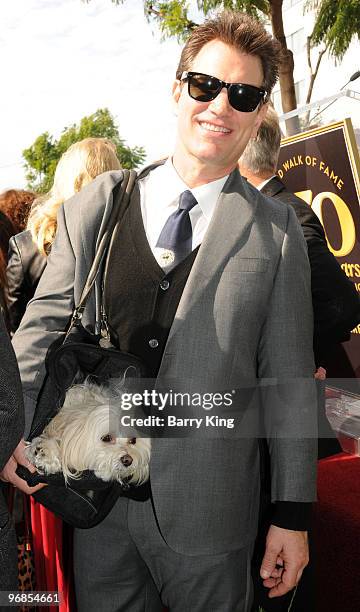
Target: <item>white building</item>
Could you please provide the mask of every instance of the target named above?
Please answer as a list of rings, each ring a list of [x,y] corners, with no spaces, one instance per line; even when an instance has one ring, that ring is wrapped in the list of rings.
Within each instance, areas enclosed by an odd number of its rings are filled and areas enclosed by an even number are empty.
[[[284,27],[288,46],[294,54],[294,78],[298,107],[305,105],[310,79],[310,74],[307,57],[307,38],[312,32],[315,19],[315,11],[304,12],[305,0],[283,0],[283,15]],[[335,63],[334,58],[330,57],[328,53],[324,54],[314,86],[311,102],[316,102],[339,92],[354,73],[360,70],[360,43],[358,39],[354,39],[342,61]],[[324,124],[350,117],[360,142],[360,100],[342,97],[331,105],[327,110],[321,113],[321,120]],[[282,114],[279,85],[274,90],[274,103],[278,113]],[[347,85],[343,90],[350,89],[360,93],[360,77]],[[312,50],[311,54],[313,69],[315,69],[318,54],[322,46]],[[312,116],[327,105],[312,110],[311,115]]]

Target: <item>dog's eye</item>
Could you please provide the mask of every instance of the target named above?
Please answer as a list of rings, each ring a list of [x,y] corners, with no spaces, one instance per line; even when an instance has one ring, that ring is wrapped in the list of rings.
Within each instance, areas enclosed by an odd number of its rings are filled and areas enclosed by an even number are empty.
[[[111,434],[107,434],[103,436],[102,435],[101,440],[106,443],[111,443],[113,440],[113,436]]]
[[[133,445],[137,444],[136,443],[136,438],[132,438],[128,440],[128,444]]]

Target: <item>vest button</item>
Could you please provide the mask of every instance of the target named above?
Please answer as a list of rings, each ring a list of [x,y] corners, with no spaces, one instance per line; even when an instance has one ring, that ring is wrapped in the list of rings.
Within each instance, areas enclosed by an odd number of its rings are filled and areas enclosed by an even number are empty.
[[[168,280],[164,279],[166,280],[161,281],[160,284],[160,288],[164,291],[165,291],[169,288],[170,284]]]
[[[149,346],[152,348],[157,348],[159,345],[159,343],[157,339],[150,339],[149,342]]]

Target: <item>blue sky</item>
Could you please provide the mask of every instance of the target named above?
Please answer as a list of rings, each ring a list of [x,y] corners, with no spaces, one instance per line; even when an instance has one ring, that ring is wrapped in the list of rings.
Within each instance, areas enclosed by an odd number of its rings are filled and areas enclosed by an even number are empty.
[[[171,89],[180,48],[175,40],[161,41],[156,27],[147,23],[144,17],[142,0],[126,0],[123,6],[115,6],[108,0],[93,0],[88,4],[75,0],[9,0],[0,3],[0,53],[2,69],[2,90],[0,102],[0,191],[12,187],[22,187],[25,183],[21,154],[41,132],[48,131],[57,137],[65,127],[102,107],[108,107],[116,118],[122,136],[129,145],[144,145],[149,161],[159,158],[171,150],[175,131],[175,120],[171,103]]]

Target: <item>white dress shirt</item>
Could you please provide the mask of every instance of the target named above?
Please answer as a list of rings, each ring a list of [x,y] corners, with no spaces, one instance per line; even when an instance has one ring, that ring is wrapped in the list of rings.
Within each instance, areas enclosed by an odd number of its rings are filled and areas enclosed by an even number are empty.
[[[192,249],[196,248],[202,241],[209,225],[220,193],[229,175],[198,187],[191,189],[187,186],[177,173],[169,157],[166,162],[152,171],[144,178],[139,181],[142,217],[147,238],[151,249],[158,262],[160,262],[156,248],[156,244],[162,230],[169,216],[177,210],[179,204],[178,199],[181,193],[186,190],[190,190],[198,202],[189,213],[193,232]]]

